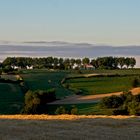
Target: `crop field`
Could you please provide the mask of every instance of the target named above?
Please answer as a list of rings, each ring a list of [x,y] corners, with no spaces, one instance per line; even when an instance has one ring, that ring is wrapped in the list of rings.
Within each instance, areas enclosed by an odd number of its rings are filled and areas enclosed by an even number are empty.
[[[43,70],[45,71],[35,72],[31,73],[28,71],[29,72],[21,75],[28,86],[30,90],[46,90],[51,88],[55,88],[56,92],[56,97],[59,98],[59,99],[72,94],[72,92],[66,89],[61,85],[61,81],[66,75],[66,73],[64,72],[51,72],[47,71]]]
[[[86,95],[93,94],[93,95],[98,94],[111,93],[113,92],[126,91],[130,90],[132,87],[132,81],[134,80],[135,76],[126,76],[124,77],[99,77],[83,78],[78,78],[67,80],[68,85],[69,83],[69,88],[75,90],[81,90],[85,96]]]
[[[45,115],[10,115],[6,116],[0,116],[0,139],[5,140],[18,139],[27,140],[70,140],[74,139],[89,140],[103,140],[135,140],[139,140],[140,138],[139,128],[140,124],[140,119],[139,117],[129,116],[97,116],[91,115],[93,116],[88,116],[82,115],[84,116],[66,115],[57,115],[53,116]]]
[[[23,105],[24,97],[19,86],[15,84],[5,83],[0,83],[0,114],[13,114],[20,113],[21,107]]]
[[[126,75],[133,75],[131,74],[136,75],[140,75],[140,69],[118,69],[116,70],[82,70],[80,71],[84,74],[96,73],[101,74],[105,73],[104,74],[106,73],[107,74],[113,74]]]

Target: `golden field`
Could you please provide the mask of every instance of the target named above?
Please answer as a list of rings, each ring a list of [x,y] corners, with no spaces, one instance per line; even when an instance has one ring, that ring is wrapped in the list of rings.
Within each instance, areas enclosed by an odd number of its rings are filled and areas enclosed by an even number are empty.
[[[0,140],[139,140],[140,138],[140,117],[130,116],[96,116],[91,115],[87,116],[83,115],[82,116],[68,115],[57,115],[53,116],[49,115],[1,115],[0,118]]]

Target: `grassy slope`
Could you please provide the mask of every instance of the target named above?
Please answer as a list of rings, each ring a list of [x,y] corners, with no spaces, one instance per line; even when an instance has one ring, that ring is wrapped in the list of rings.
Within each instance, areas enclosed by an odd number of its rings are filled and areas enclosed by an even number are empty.
[[[22,104],[23,104],[24,97],[21,91],[19,86],[15,84],[1,83],[0,84],[0,114],[11,114],[15,113],[15,114],[20,112]]]
[[[140,124],[140,118],[136,117],[137,118],[125,116],[109,116],[111,117],[103,116],[70,116],[72,115],[50,116],[44,115],[38,116],[34,115],[36,116],[0,116],[0,139],[6,140],[17,139],[28,140],[26,139],[41,140],[65,140],[78,139],[85,140],[83,139],[90,140],[109,140],[107,139],[116,140],[125,140],[129,139],[134,140],[139,140],[140,138],[139,128]]]
[[[46,90],[51,88],[55,88],[56,90],[56,97],[58,98],[62,98],[64,97],[72,94],[71,91],[69,91],[63,87],[61,85],[61,81],[66,75],[66,73],[64,72],[50,72],[46,70],[47,71],[43,70],[41,71],[37,71],[36,73],[36,71],[29,73],[29,71],[26,71],[26,74],[22,74],[22,76],[24,80],[27,84],[28,85],[30,90],[39,90],[37,89]]]

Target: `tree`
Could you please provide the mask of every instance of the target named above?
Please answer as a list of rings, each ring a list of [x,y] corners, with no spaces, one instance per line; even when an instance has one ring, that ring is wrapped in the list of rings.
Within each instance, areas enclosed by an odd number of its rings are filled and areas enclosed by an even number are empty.
[[[127,69],[130,65],[130,58],[126,57],[128,58],[125,58],[124,62],[125,60],[125,64],[127,67]]]
[[[53,58],[54,60],[53,59],[54,63],[53,69],[54,67],[54,69],[57,68],[59,62],[57,61],[59,61],[58,58]]]
[[[71,60],[70,58],[70,63],[72,67],[75,63],[76,61],[76,60],[72,58]]]
[[[47,103],[51,102],[55,100],[56,100],[55,94],[55,90],[53,89],[45,91],[40,90],[34,91],[28,91],[25,95],[25,103],[24,107],[22,111],[23,114],[38,114],[47,113]]]
[[[3,68],[7,66],[17,66],[21,68],[26,68],[28,66],[34,66],[32,67],[40,69],[42,68],[53,69],[71,69],[74,64],[76,63],[78,66],[78,67],[83,63],[84,65],[89,64],[93,65],[95,68],[106,69],[117,69],[119,67],[123,68],[124,64],[125,66],[126,64],[127,68],[131,66],[132,68],[136,65],[136,61],[135,58],[131,58],[117,57],[119,58],[110,56],[108,57],[99,57],[96,59],[92,59],[90,63],[90,59],[86,57],[81,60],[82,59],[78,59],[70,58],[72,59],[67,58],[64,60],[63,58],[49,57],[40,58],[22,57],[9,57],[5,59],[1,65],[2,67]]]
[[[76,61],[75,61],[78,66],[82,65],[81,64],[81,59],[76,59]]]
[[[86,57],[82,59],[82,63],[85,64],[89,64],[90,62],[89,58]]]
[[[70,69],[70,59],[68,58],[64,60],[64,63],[65,69]]]
[[[99,67],[97,61],[94,59],[92,59],[90,64],[94,66],[96,68],[98,68]]]
[[[132,69],[136,64],[136,59],[134,58],[130,58],[130,65]]]
[[[132,86],[134,87],[138,87],[140,84],[140,79],[136,78],[132,81]]]
[[[122,69],[125,64],[125,58],[124,57],[120,57],[119,59],[118,57],[118,62],[121,68]]]
[[[114,57],[113,66],[114,69],[117,69],[119,64],[118,59],[117,57]]]

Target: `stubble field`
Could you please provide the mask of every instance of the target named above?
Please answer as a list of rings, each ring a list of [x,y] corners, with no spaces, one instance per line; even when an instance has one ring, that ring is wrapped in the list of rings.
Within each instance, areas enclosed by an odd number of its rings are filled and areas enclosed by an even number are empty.
[[[54,116],[42,115],[38,116],[38,115],[33,116],[31,115],[27,116],[23,115],[24,116],[18,115],[12,116],[0,116],[0,139],[3,140],[20,140],[18,139],[27,140],[72,140],[70,139],[79,140],[94,140],[110,140],[139,140],[140,138],[140,117],[128,116],[84,116],[62,115]]]

